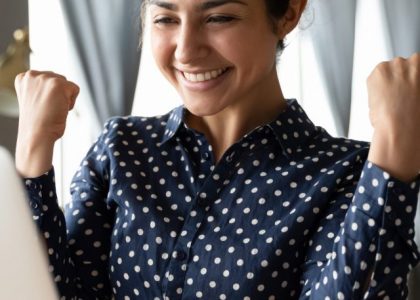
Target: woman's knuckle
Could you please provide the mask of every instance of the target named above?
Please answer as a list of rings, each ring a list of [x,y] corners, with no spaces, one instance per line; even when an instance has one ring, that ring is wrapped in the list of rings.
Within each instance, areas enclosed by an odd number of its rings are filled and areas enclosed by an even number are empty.
[[[420,52],[417,52],[411,55],[413,56],[409,57],[415,60],[420,60]]]
[[[38,73],[39,72],[37,72],[34,70],[27,70],[29,71],[25,72],[25,77],[36,77]]]
[[[15,82],[20,82],[23,78],[25,76],[25,72],[21,72],[23,73],[18,73],[15,77]]]
[[[376,66],[375,70],[379,72],[382,72],[388,69],[390,65],[390,63],[391,62],[385,61],[380,63]]]

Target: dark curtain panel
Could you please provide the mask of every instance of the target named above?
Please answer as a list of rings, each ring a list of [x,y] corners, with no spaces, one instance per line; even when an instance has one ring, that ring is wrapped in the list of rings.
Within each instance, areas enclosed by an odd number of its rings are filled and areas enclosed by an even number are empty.
[[[139,45],[140,27],[140,0],[61,0],[63,11],[68,23],[71,36],[75,45],[84,79],[89,90],[100,127],[108,117],[116,115],[125,115],[130,114],[136,86],[140,55]]]

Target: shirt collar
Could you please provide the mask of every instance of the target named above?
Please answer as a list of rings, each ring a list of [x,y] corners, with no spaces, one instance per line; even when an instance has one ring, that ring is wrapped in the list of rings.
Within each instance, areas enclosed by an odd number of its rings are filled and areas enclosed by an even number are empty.
[[[184,120],[185,112],[184,105],[183,107],[182,105],[177,107],[170,112],[168,120],[165,129],[163,137],[161,143],[163,144],[165,143],[173,137],[174,137],[180,126],[183,122]]]
[[[285,155],[290,158],[294,155],[301,153],[307,146],[308,140],[312,139],[314,135],[318,133],[321,129],[315,126],[298,103],[296,99],[287,99],[287,109],[280,113],[276,119],[267,125],[273,132],[282,148]]]
[[[272,130],[275,135],[278,142],[282,148],[285,155],[290,158],[294,155],[300,153],[307,142],[315,133],[319,132],[320,128],[316,127],[308,117],[296,99],[287,99],[287,108],[282,112],[278,116],[275,120],[265,125]],[[167,122],[162,140],[162,144],[174,137],[184,121],[185,114],[185,110],[184,106],[179,106],[171,111]]]

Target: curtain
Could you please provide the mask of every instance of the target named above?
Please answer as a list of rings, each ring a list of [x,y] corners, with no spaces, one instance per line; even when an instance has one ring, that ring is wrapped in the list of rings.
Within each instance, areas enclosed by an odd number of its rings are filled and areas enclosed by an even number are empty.
[[[369,140],[373,132],[368,119],[360,116],[368,116],[367,100],[366,79],[375,66],[382,61],[389,60],[397,56],[407,57],[414,53],[420,51],[420,36],[417,31],[420,25],[420,0],[402,0],[398,1],[382,0],[375,0],[363,1],[359,0],[357,6],[354,71],[353,75],[352,104],[350,126],[350,135],[355,138]]]
[[[78,63],[85,85],[88,89],[95,114],[94,116],[96,124],[101,127],[105,120],[114,115],[125,115],[130,114],[136,86],[140,55],[139,45],[140,27],[140,10],[141,0],[127,0],[123,1],[117,0],[61,0],[62,9],[79,59]]]
[[[311,41],[321,77],[320,80],[324,87],[331,112],[333,115],[337,134],[341,136],[348,136],[351,104],[351,97],[354,41],[356,0],[342,0],[326,1],[319,0],[311,2],[308,9],[312,10],[313,20],[308,29],[308,35]]]

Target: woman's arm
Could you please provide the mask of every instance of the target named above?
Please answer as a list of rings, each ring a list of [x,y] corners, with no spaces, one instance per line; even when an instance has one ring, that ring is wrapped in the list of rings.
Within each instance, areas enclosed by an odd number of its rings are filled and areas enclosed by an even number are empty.
[[[339,189],[331,199],[329,209],[318,227],[323,229],[312,236],[303,269],[302,281],[304,285],[300,298],[305,299],[376,299],[388,296],[388,299],[405,299],[407,295],[406,281],[409,270],[419,262],[419,253],[413,240],[414,236],[414,220],[420,183],[419,181],[408,184],[401,182],[371,163],[367,161],[357,186],[348,185]],[[325,238],[326,232],[330,232],[335,237],[332,239]]]
[[[409,270],[419,262],[419,254],[414,241],[414,220],[418,199],[419,188],[420,150],[420,55],[416,54],[406,60],[401,58],[379,64],[368,78],[370,120],[375,130],[367,162],[355,190],[348,186],[345,193],[338,193],[331,203],[329,214],[340,214],[340,205],[349,194],[353,196],[352,203],[344,216],[341,210],[341,218],[325,219],[322,224],[323,230],[328,230],[334,233],[336,237],[333,244],[316,234],[313,238],[315,246],[323,244],[323,251],[331,251],[324,254],[311,247],[308,253],[303,275],[304,287],[301,298],[323,299],[327,297],[331,299],[375,299],[379,298],[404,299],[407,295],[406,279]]]
[[[110,240],[114,216],[112,208],[107,205],[106,198],[108,191],[108,161],[104,159],[96,161],[97,154],[102,158],[107,157],[103,134],[89,151],[74,178],[71,187],[72,199],[69,205],[71,209],[65,208],[65,215],[58,205],[55,190],[53,169],[38,178],[25,179],[25,183],[29,193],[34,218],[37,222],[39,228],[45,238],[52,272],[60,294],[68,299],[75,297],[80,297],[84,299],[111,299],[112,292],[109,283],[108,261],[110,249]]]
[[[91,149],[84,161],[72,186],[72,206],[77,207],[77,214],[72,214],[65,217],[57,202],[52,164],[54,142],[64,134],[67,115],[72,108],[79,90],[77,86],[62,76],[51,72],[29,71],[17,76],[15,84],[19,101],[20,115],[16,154],[16,165],[19,172],[24,177],[34,218],[45,239],[50,263],[50,268],[61,295],[68,299],[76,298],[91,299],[111,299],[111,294],[108,277],[108,268],[109,242],[113,217],[112,212],[105,202],[108,185],[106,180],[99,180],[106,177],[106,163],[95,164],[97,152],[106,152],[102,136]],[[91,173],[97,174],[97,178],[92,179]]]

